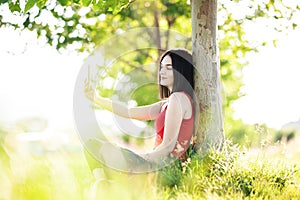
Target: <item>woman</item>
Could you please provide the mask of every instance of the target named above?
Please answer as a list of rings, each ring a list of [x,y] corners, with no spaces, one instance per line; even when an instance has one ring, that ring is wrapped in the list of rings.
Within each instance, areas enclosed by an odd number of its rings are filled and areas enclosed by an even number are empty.
[[[140,120],[155,120],[156,137],[153,151],[142,155],[138,155],[138,157],[143,159],[139,160],[138,163],[145,166],[144,160],[145,160],[149,163],[154,163],[160,165],[166,161],[173,158],[177,159],[184,160],[186,152],[191,143],[194,126],[194,95],[193,91],[194,87],[194,71],[192,63],[192,56],[186,49],[171,49],[162,54],[159,64],[158,77],[159,90],[161,101],[150,105],[128,108],[124,105],[99,96],[93,93],[93,89],[87,86],[85,91],[87,98],[94,102],[95,104],[120,116]],[[133,154],[130,150],[124,154]],[[135,160],[131,166],[137,165]],[[108,144],[106,147],[111,148]]]

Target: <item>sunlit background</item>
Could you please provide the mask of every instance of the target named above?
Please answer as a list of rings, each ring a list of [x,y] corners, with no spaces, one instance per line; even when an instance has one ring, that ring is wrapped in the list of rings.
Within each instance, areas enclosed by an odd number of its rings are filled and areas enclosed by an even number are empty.
[[[300,67],[297,61],[298,53],[297,49],[300,45],[300,41],[299,37],[300,33],[300,29],[294,31],[287,34],[282,34],[275,47],[271,44],[260,48],[259,52],[248,57],[250,65],[244,68],[244,86],[242,90],[247,95],[237,101],[235,107],[236,117],[240,117],[247,123],[265,123],[269,126],[279,129],[284,125],[288,123],[300,120],[300,93],[298,92],[300,84]],[[255,37],[272,35],[265,30],[255,27],[254,26],[251,32]]]
[[[48,126],[55,129],[73,128],[72,107],[72,98],[76,76],[83,64],[84,59],[89,55],[70,51],[68,52],[59,53],[53,48],[46,44],[41,40],[37,39],[34,33],[27,31],[20,32],[9,28],[2,28],[0,31],[0,56],[1,60],[0,75],[0,123],[4,124],[13,123],[18,120],[33,117],[40,117],[48,120]],[[278,129],[288,123],[300,120],[300,93],[298,92],[300,84],[300,67],[297,60],[298,56],[297,50],[300,45],[300,31],[297,29],[287,34],[281,34],[275,48],[272,43],[259,48],[259,53],[254,53],[248,56],[249,65],[244,68],[244,86],[241,91],[246,95],[235,102],[235,117],[240,118],[245,122],[251,124],[257,123],[262,124],[264,123],[271,127]],[[262,39],[268,34],[267,28],[257,30],[257,26],[249,26],[249,32],[259,41],[260,35]]]

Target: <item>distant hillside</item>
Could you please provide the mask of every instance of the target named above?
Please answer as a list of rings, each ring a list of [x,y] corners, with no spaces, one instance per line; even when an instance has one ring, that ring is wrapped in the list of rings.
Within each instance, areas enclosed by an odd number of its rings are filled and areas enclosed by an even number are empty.
[[[283,126],[282,129],[295,129],[299,134],[300,132],[300,117],[298,121],[288,123]]]

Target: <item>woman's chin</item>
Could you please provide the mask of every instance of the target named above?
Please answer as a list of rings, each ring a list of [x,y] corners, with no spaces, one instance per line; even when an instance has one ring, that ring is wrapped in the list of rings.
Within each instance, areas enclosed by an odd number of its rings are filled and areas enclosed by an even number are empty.
[[[168,87],[168,84],[164,81],[162,81],[161,80],[160,85],[167,87]]]

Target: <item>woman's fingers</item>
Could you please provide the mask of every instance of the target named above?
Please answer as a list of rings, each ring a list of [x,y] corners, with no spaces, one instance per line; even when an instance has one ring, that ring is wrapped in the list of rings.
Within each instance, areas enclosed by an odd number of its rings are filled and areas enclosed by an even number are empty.
[[[88,82],[86,78],[84,81],[84,91],[85,95],[88,99],[93,100],[94,98],[94,90],[92,86],[88,84]]]

